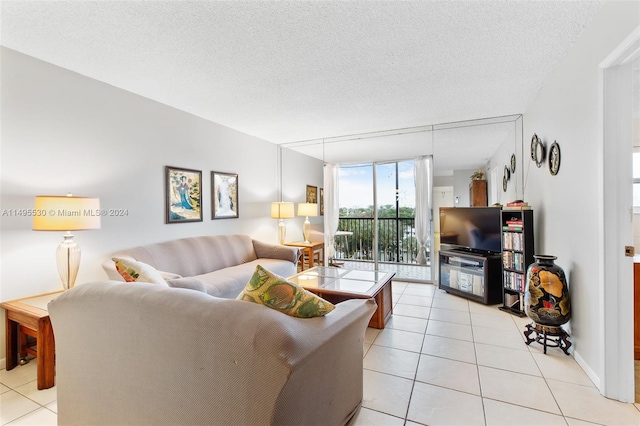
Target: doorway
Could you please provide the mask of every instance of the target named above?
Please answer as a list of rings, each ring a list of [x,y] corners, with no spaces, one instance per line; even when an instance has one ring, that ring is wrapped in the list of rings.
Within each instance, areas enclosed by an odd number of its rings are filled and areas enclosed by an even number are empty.
[[[635,396],[633,343],[634,319],[633,298],[629,297],[633,292],[633,260],[623,254],[623,248],[632,242],[632,224],[630,219],[632,210],[632,189],[630,184],[632,148],[631,144],[633,116],[632,109],[634,95],[632,85],[632,64],[640,55],[640,27],[638,27],[600,64],[600,113],[601,135],[600,154],[603,180],[599,190],[601,225],[599,229],[600,240],[601,274],[599,278],[603,317],[600,335],[601,343],[601,364],[602,372],[600,390],[604,396],[624,402],[634,402]],[[605,188],[616,188],[612,192]]]
[[[633,106],[632,110],[633,116],[632,134],[633,148],[633,219],[632,223],[633,235],[633,244],[636,254],[634,257],[634,272],[640,260],[640,58],[636,58],[632,65],[632,86]],[[639,289],[634,288],[634,335],[635,402],[640,402],[640,293]],[[636,286],[636,280],[634,275],[634,287]]]

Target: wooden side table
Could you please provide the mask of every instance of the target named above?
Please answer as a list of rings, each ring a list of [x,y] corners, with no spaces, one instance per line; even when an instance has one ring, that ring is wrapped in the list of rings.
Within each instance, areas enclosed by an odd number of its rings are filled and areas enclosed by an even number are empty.
[[[10,370],[17,366],[21,358],[25,357],[27,353],[35,354],[37,361],[37,388],[41,390],[53,387],[55,382],[55,343],[53,331],[46,305],[63,291],[58,291],[1,303],[0,307],[5,308],[6,332],[6,369]],[[37,344],[35,352],[27,348],[27,335],[36,338]]]
[[[324,242],[312,242],[308,243],[302,242],[291,242],[283,244],[286,246],[291,246],[300,248],[302,252],[302,257],[301,270],[305,270],[305,258],[308,258],[308,268],[314,267],[314,261],[315,253],[319,253],[321,260],[324,256]]]

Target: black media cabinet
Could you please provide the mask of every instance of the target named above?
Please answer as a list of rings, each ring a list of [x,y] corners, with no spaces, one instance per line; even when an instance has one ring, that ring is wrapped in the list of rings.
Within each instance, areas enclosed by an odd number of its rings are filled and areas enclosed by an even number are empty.
[[[452,249],[439,251],[439,288],[449,293],[456,295],[488,305],[497,304],[503,302],[502,285],[502,267],[500,254],[486,255],[463,250]]]

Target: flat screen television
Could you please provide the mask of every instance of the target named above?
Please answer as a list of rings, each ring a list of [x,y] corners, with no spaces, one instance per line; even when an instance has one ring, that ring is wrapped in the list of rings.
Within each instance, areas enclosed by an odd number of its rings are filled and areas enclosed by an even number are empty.
[[[442,207],[440,211],[440,242],[443,249],[456,249],[483,254],[495,254],[501,252],[501,207],[458,207],[454,208]]]

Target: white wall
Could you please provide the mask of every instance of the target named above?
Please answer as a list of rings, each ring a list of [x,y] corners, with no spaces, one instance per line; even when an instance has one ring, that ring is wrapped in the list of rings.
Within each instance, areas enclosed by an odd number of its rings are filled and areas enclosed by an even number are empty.
[[[597,246],[598,212],[595,198],[598,182],[603,178],[598,176],[598,165],[601,160],[598,156],[598,64],[640,24],[640,2],[604,2],[601,11],[586,28],[565,59],[555,71],[524,114],[524,145],[526,151],[531,136],[536,133],[548,146],[556,139],[561,147],[561,166],[558,176],[551,176],[546,165],[541,168],[531,167],[526,182],[524,197],[535,209],[536,252],[558,256],[557,263],[565,269],[569,282],[573,308],[569,331],[574,344],[576,358],[597,383],[602,374],[601,369],[599,327],[603,317],[599,310],[598,289],[599,263]]]
[[[503,205],[507,203],[518,199],[522,199],[523,175],[525,180],[531,166],[529,150],[524,150],[521,142],[522,136],[522,119],[518,119],[502,143],[489,160],[487,165],[489,186],[489,194],[497,194],[497,202]],[[503,180],[505,173],[505,167],[509,168],[510,178],[507,183],[507,187],[504,191]],[[511,173],[511,157],[513,154],[516,158],[516,168],[514,173]],[[492,172],[495,172],[496,176],[495,187],[490,177]],[[493,197],[490,195],[488,199],[491,206]]]
[[[454,207],[470,207],[470,196],[469,187],[471,180],[471,176],[477,169],[470,169],[468,170],[454,170],[453,175],[453,191]]]
[[[128,209],[126,217],[104,217],[101,230],[77,232],[75,238],[82,250],[82,260],[77,283],[107,278],[100,265],[115,250],[148,243],[195,235],[245,233],[263,241],[276,242],[277,223],[269,217],[270,202],[276,200],[276,146],[267,142],[7,49],[2,47],[1,54],[1,210],[33,208],[34,196],[41,194],[67,194],[100,197],[102,208]],[[31,232],[31,217],[0,216],[1,241],[0,300],[7,300],[61,289],[55,262],[55,249],[62,240],[62,232]],[[182,224],[164,224],[164,165],[203,170],[203,222]],[[239,174],[239,219],[211,220],[210,171],[234,172]],[[307,181],[302,170],[298,178],[303,189]],[[4,358],[4,345],[0,345],[0,358]],[[323,174],[320,163],[317,173]]]
[[[288,201],[293,202],[297,213],[298,204],[306,202],[306,187],[309,185],[317,187],[318,193],[318,203],[320,202],[320,190],[323,186],[323,162],[319,160],[287,148],[282,148],[282,187],[283,201]],[[303,241],[303,223],[306,218],[297,216],[292,219],[284,220],[287,227],[287,242]],[[320,215],[320,205],[318,204],[318,216],[309,218],[313,229],[322,232],[324,227],[323,225],[324,217]]]

